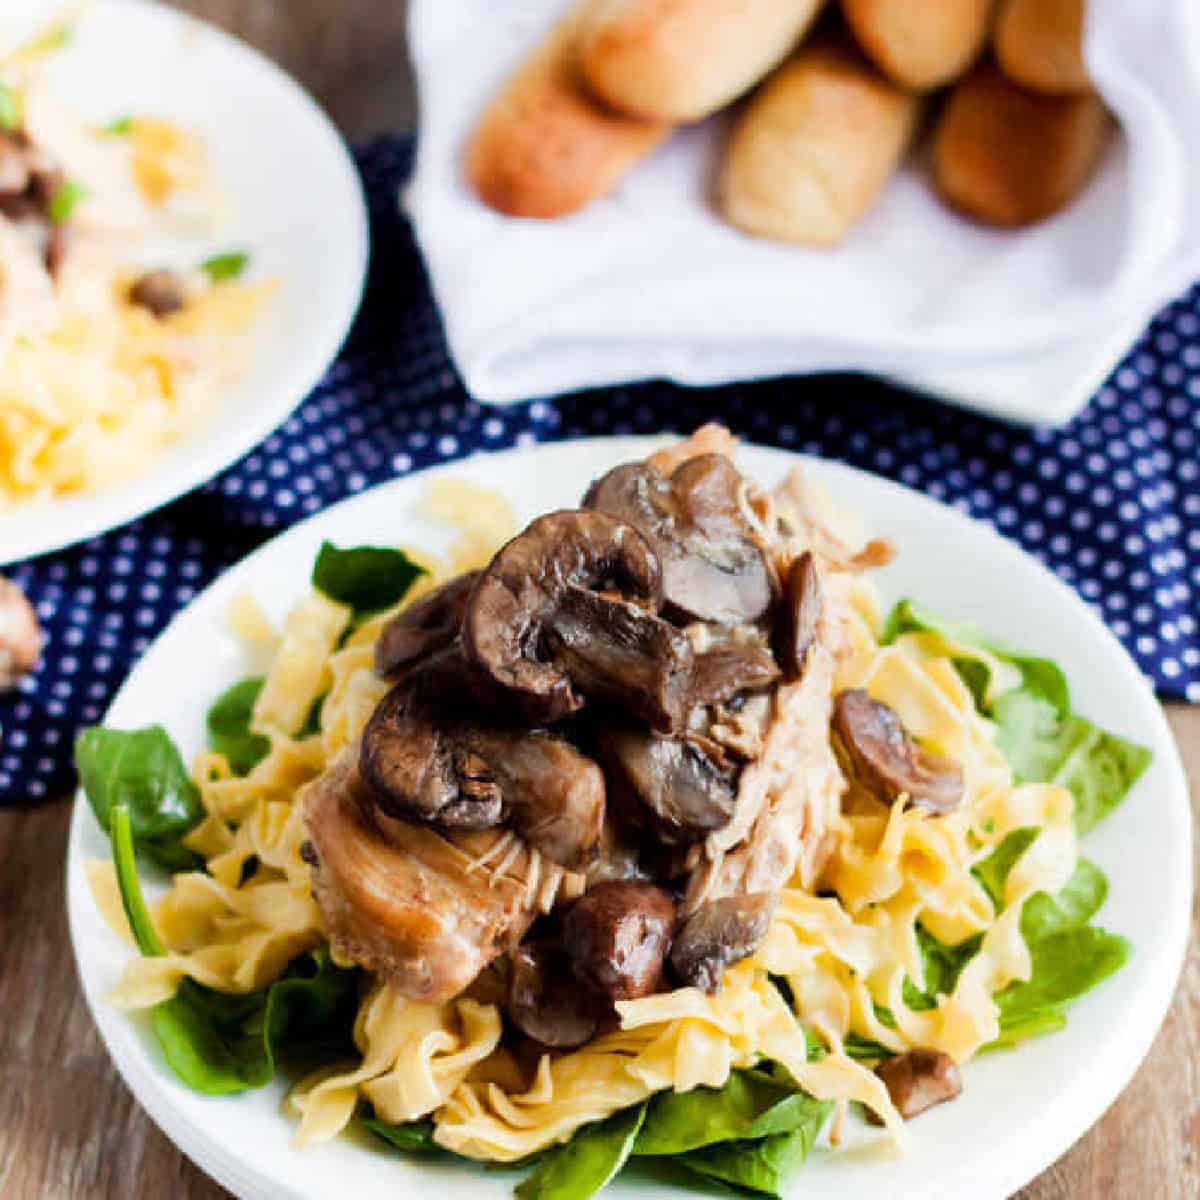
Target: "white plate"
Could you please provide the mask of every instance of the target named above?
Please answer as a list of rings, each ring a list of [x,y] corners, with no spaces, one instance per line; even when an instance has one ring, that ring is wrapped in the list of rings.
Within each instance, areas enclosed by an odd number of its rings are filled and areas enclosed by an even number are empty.
[[[70,44],[48,63],[54,92],[91,122],[106,123],[128,112],[165,116],[199,132],[207,141],[218,185],[234,207],[218,238],[177,243],[180,262],[189,263],[228,248],[250,251],[252,277],[277,277],[281,286],[256,329],[251,366],[203,428],[170,448],[136,479],[100,492],[50,501],[0,514],[0,564],[51,551],[126,522],[199,485],[236,460],[279,424],[318,380],[346,335],[361,294],[368,254],[367,218],[359,177],[344,142],[316,103],[281,70],[239,41],[180,12],[142,0],[96,0],[84,7]],[[0,40],[6,45],[41,25],[60,7],[41,0],[5,0],[0,13]]]
[[[911,1127],[913,1146],[907,1159],[817,1152],[796,1176],[795,1194],[842,1200],[885,1192],[891,1200],[961,1196],[980,1200],[1008,1195],[1050,1164],[1089,1127],[1120,1092],[1145,1054],[1165,1014],[1181,964],[1191,908],[1190,813],[1182,766],[1159,705],[1127,654],[1078,597],[1037,563],[981,525],[923,496],[843,466],[813,460],[809,467],[842,504],[861,510],[873,532],[894,537],[902,553],[880,578],[888,600],[910,594],[957,618],[977,621],[997,636],[1057,658],[1071,678],[1078,707],[1095,721],[1153,748],[1154,762],[1122,807],[1086,839],[1086,853],[1108,873],[1112,892],[1099,920],[1133,940],[1136,952],[1124,970],[1074,1007],[1066,1031],[969,1065],[963,1097],[928,1114]],[[205,703],[229,683],[263,665],[252,662],[225,627],[224,610],[231,596],[250,588],[279,619],[304,588],[320,540],[408,542],[442,550],[445,532],[413,516],[429,476],[449,474],[502,490],[523,518],[577,501],[586,482],[616,463],[646,454],[648,440],[627,438],[569,443],[478,457],[385,485],[331,508],[267,544],[201,594],[157,639],[114,702],[106,721],[127,728],[158,721],[166,725],[187,758],[201,746]],[[169,1073],[145,1025],[103,1003],[131,951],[105,927],[88,894],[82,863],[108,854],[108,842],[81,800],[71,830],[67,879],[70,926],[84,992],[117,1067],[149,1114],[185,1152],[229,1189],[245,1197],[352,1195],[361,1200],[436,1192],[446,1199],[508,1196],[512,1178],[454,1163],[417,1164],[345,1139],[302,1152],[289,1147],[295,1124],[281,1112],[282,1084],[230,1099],[192,1094]],[[785,452],[750,447],[742,451],[743,466],[766,484],[779,479],[797,458]],[[613,1197],[668,1193],[639,1181],[612,1188]]]

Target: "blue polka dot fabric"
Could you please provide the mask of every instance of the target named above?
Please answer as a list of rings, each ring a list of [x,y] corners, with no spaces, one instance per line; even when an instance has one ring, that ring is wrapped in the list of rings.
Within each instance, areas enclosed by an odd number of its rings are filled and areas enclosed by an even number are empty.
[[[503,408],[485,407],[467,397],[450,360],[416,245],[394,198],[411,165],[412,142],[392,137],[373,144],[358,154],[371,205],[374,262],[364,303],[347,344],[319,387],[278,431],[217,479],[159,512],[71,550],[18,565],[8,572],[32,599],[49,639],[37,670],[0,701],[0,805],[64,796],[72,789],[71,746],[77,729],[100,719],[112,695],[156,634],[209,581],[279,529],[372,484],[476,451],[599,434],[684,431],[713,418],[754,440],[842,460],[918,488],[992,525],[1036,555],[1095,607],[1164,696],[1200,702],[1200,452],[1200,286],[1165,308],[1083,413],[1057,432],[1022,428],[975,416],[852,375],[786,379],[697,391],[654,381]]]

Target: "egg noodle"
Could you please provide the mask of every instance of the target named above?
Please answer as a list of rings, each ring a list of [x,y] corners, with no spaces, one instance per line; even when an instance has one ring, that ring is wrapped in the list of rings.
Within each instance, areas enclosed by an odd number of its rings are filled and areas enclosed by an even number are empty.
[[[1072,795],[1058,785],[1018,785],[953,661],[981,659],[997,692],[1014,685],[1011,667],[975,647],[927,633],[906,634],[882,646],[876,596],[860,577],[845,576],[845,639],[833,689],[862,688],[894,709],[924,746],[961,764],[966,792],[962,807],[937,818],[899,799],[891,809],[835,805],[828,857],[815,884],[803,887],[799,874],[783,892],[767,938],[754,955],[728,971],[715,996],[690,987],[617,1004],[620,1026],[576,1050],[522,1063],[502,1044],[500,1009],[463,996],[439,1005],[411,1002],[375,979],[365,988],[353,1034],[360,1057],[302,1080],[289,1096],[301,1145],[331,1138],[347,1125],[362,1100],[392,1124],[432,1116],[438,1145],[468,1158],[509,1163],[567,1139],[581,1127],[662,1091],[723,1086],[734,1069],[773,1059],[817,1099],[861,1102],[901,1141],[903,1123],[878,1075],[847,1052],[848,1038],[867,1038],[893,1052],[926,1046],[964,1063],[1000,1034],[995,992],[1032,974],[1031,958],[1018,925],[1023,900],[1037,891],[1057,892],[1077,864]],[[185,975],[220,991],[244,993],[269,984],[295,955],[325,940],[301,848],[303,791],[357,736],[389,686],[372,671],[374,641],[392,613],[371,618],[344,638],[351,611],[314,592],[301,600],[277,635],[253,600],[240,599],[230,616],[249,639],[274,646],[274,659],[254,710],[254,725],[270,738],[271,753],[241,778],[218,753],[201,753],[192,767],[208,816],[186,839],[207,861],[208,873],[178,874],[152,914],[168,956],[131,959],[113,999],[124,1007],[142,1008],[169,997]],[[428,571],[406,603],[462,570],[482,565],[516,526],[502,498],[444,480],[431,494],[431,509],[463,530],[445,563],[416,555]],[[905,979],[926,988],[918,925],[949,946],[980,936],[981,948],[934,1006],[918,1011],[905,1002]],[[1033,826],[1039,833],[1008,875],[999,909],[971,870],[1014,830]],[[117,927],[124,925],[110,867],[91,865],[98,901]],[[301,734],[307,712],[323,694],[319,733]],[[814,1055],[806,1028],[825,1049]]]
[[[20,137],[62,171],[75,200],[66,218],[61,263],[51,271],[27,220],[0,215],[0,509],[46,498],[92,491],[138,474],[168,445],[199,428],[213,413],[222,393],[245,369],[247,334],[276,284],[213,278],[193,265],[177,274],[183,288],[181,309],[157,316],[131,298],[141,243],[150,235],[212,234],[223,205],[211,181],[206,147],[200,137],[170,121],[146,116],[125,117],[108,129],[89,128],[50,94],[41,69],[44,55],[64,42],[66,33],[33,39],[30,49],[0,57],[0,86],[21,118],[19,131],[0,130],[0,151],[11,154]]]

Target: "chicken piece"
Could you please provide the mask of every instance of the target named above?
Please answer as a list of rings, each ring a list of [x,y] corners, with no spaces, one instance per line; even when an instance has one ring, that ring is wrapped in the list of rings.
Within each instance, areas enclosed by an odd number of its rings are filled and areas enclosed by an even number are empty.
[[[494,958],[516,946],[538,913],[549,911],[557,897],[580,894],[583,880],[549,863],[513,834],[503,830],[445,833],[379,813],[359,776],[353,750],[345,751],[304,793],[303,803],[313,865],[313,889],[337,960],[357,963],[380,975],[404,995],[418,1002],[439,1003],[458,995]]]
[[[730,459],[734,457],[737,441],[728,429],[718,423],[708,423],[696,430],[687,438],[663,448],[648,457],[646,462],[666,476],[672,475],[677,468],[688,460],[708,454],[718,454]]]

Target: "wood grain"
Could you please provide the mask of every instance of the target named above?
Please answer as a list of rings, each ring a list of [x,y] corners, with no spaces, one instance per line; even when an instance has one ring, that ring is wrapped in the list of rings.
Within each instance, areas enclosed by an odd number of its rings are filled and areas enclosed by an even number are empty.
[[[0,814],[0,1200],[159,1197],[214,1200],[227,1194],[185,1159],[142,1113],[113,1070],[87,1014],[73,969],[63,906],[63,862],[70,803]],[[1140,1200],[1185,1200],[1200,1194],[1200,916],[1195,908],[1190,955],[1171,1010],[1148,1058],[1122,1096],[1090,1133],[1021,1194],[1021,1200],[1076,1200],[1089,1197]],[[409,124],[414,108],[404,42],[404,4],[395,0],[182,0],[179,6],[223,25],[265,50],[309,87],[352,140]],[[1167,711],[1187,765],[1194,814],[1200,823],[1200,710],[1176,706]]]

